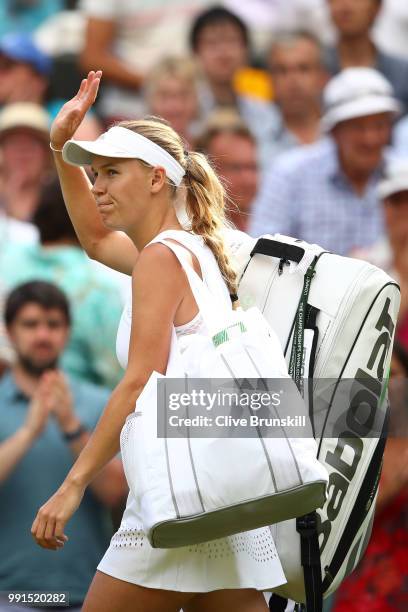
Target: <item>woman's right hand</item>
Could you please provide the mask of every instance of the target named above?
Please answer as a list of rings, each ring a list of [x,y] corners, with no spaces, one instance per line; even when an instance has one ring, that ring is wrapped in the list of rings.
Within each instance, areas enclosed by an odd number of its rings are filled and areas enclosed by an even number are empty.
[[[90,71],[87,78],[83,79],[77,94],[70,100],[64,104],[55,118],[52,124],[50,132],[50,138],[51,144],[54,149],[61,150],[66,142],[74,136],[84,117],[95,101],[97,94],[101,77],[102,77],[102,71]]]
[[[52,497],[39,509],[31,529],[31,533],[37,544],[42,547],[53,550],[57,550],[63,547],[68,538],[64,532],[65,525],[75,512],[79,506],[84,495],[85,489],[86,488],[73,483],[69,483],[65,481]]]

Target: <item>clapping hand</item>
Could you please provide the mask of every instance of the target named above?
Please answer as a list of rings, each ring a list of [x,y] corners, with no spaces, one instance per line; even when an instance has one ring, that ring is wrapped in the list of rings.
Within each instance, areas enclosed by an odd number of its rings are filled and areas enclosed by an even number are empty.
[[[74,409],[74,405],[72,395],[65,375],[60,370],[50,370],[43,374],[41,381],[44,403],[55,418],[61,430],[66,433],[77,428],[80,423]]]
[[[45,400],[44,395],[44,386],[40,383],[31,400],[23,428],[29,432],[30,439],[35,440],[41,435],[48,421],[50,413],[50,407]]]

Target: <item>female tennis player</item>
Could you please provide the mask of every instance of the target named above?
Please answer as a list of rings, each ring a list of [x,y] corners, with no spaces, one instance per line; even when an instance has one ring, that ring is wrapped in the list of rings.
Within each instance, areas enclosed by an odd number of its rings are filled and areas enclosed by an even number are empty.
[[[90,256],[117,270],[132,275],[132,303],[126,306],[119,326],[117,348],[119,360],[126,369],[124,377],[114,391],[91,437],[58,490],[39,510],[32,526],[32,535],[41,547],[56,550],[66,544],[65,526],[78,507],[87,486],[105,464],[119,451],[120,433],[127,416],[134,411],[136,401],[153,371],[166,373],[173,325],[181,347],[186,347],[192,335],[203,331],[204,325],[181,265],[166,241],[173,241],[181,245],[187,261],[206,282],[210,290],[230,308],[236,280],[223,239],[225,194],[219,180],[203,155],[185,151],[181,139],[171,127],[158,120],[150,119],[119,123],[93,142],[73,141],[72,137],[96,97],[101,76],[99,72],[92,72],[82,81],[78,94],[63,107],[51,127],[51,143],[66,203],[81,243]],[[269,528],[259,529],[198,545],[173,549],[152,549],[144,532],[135,501],[130,494],[121,525],[99,565],[84,603],[83,612],[177,612],[212,612],[222,609],[238,612],[264,612],[267,608],[262,592],[276,585],[285,582]],[[189,231],[185,231],[178,218],[179,209],[185,209]],[[91,165],[94,178],[92,186],[81,166]]]

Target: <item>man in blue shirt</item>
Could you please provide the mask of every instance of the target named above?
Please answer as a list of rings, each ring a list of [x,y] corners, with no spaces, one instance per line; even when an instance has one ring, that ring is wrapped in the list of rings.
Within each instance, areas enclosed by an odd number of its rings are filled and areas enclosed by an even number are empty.
[[[279,33],[274,35],[267,59],[272,78],[274,90],[274,102],[270,106],[275,118],[275,124],[267,148],[268,156],[268,163],[278,155],[296,146],[310,144],[318,141],[321,137],[321,127],[320,122],[322,110],[322,91],[329,77],[323,66],[323,53],[319,40],[311,34],[301,31]]]
[[[122,465],[118,458],[113,459],[100,473],[86,493],[78,511],[68,527],[69,543],[54,554],[37,546],[32,538],[30,528],[39,508],[58,488],[88,439],[109,397],[109,391],[99,387],[67,378],[58,367],[58,360],[69,335],[70,314],[67,300],[63,292],[48,282],[30,282],[16,288],[8,297],[5,307],[5,323],[16,354],[16,362],[0,381],[0,513],[2,527],[0,541],[0,591],[62,591],[69,592],[70,604],[73,608],[81,605],[100,559],[108,545],[111,529],[108,507],[117,506],[127,491]],[[8,609],[7,598],[3,592],[0,601],[0,611]]]
[[[377,196],[377,186],[381,178],[385,151],[390,138],[393,119],[399,109],[399,104],[393,95],[392,87],[380,73],[371,68],[349,68],[332,79],[326,87],[324,93],[325,114],[322,120],[322,126],[328,137],[321,142],[286,154],[271,168],[262,186],[255,204],[250,233],[255,236],[267,233],[279,233],[294,236],[312,243],[316,243],[333,252],[346,255],[353,249],[368,246],[376,242],[384,233],[382,208]]]

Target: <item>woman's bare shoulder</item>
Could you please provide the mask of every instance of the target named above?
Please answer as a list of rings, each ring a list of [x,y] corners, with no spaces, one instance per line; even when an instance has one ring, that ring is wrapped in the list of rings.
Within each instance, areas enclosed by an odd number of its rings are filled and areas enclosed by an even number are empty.
[[[144,286],[152,288],[158,286],[166,288],[172,293],[186,290],[186,277],[179,262],[171,249],[161,243],[152,243],[144,248],[140,253],[133,270],[133,285],[139,287]]]

